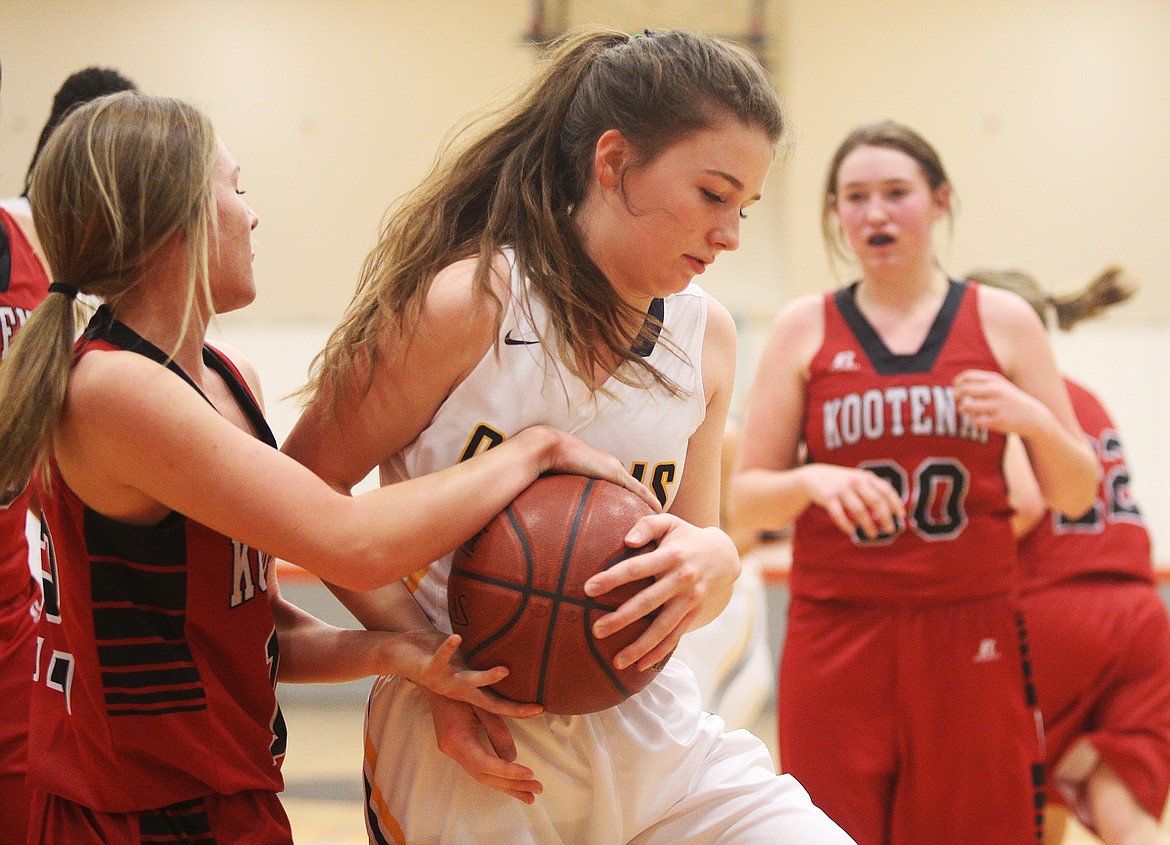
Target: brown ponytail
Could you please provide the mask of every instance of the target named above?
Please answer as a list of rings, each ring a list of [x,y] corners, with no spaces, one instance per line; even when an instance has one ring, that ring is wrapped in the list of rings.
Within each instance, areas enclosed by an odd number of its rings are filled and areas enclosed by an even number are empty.
[[[623,301],[584,251],[569,219],[590,181],[594,146],[605,130],[618,129],[631,141],[644,164],[683,136],[729,116],[763,131],[775,143],[785,127],[776,96],[760,64],[749,53],[716,37],[676,30],[634,38],[608,29],[574,31],[555,44],[539,72],[515,102],[477,121],[471,139],[447,148],[423,183],[389,211],[377,245],[365,260],[355,296],[341,322],[316,360],[305,393],[310,400],[327,388],[336,389],[352,380],[359,357],[367,357],[371,374],[379,356],[376,340],[391,324],[409,328],[417,319],[431,281],[445,265],[476,255],[475,288],[493,299],[488,270],[502,247],[512,247],[519,269],[548,307],[554,330],[556,352],[571,371],[588,381],[596,363],[610,358],[631,363],[662,385],[667,380],[630,349],[629,327],[645,319]],[[642,383],[636,372],[616,377]]]
[[[1054,295],[1043,289],[1035,278],[1020,271],[983,269],[968,273],[967,278],[978,283],[1011,291],[1019,295],[1029,303],[1047,327],[1050,311],[1055,317],[1057,326],[1063,331],[1070,331],[1078,322],[1098,316],[1110,307],[1128,300],[1138,291],[1138,284],[1119,266],[1111,266],[1095,277],[1078,292],[1070,294]]]

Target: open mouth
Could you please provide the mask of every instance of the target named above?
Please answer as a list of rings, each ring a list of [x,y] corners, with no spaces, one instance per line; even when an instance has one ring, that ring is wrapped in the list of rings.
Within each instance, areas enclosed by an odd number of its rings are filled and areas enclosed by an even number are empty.
[[[883,246],[891,244],[894,242],[894,236],[887,234],[876,234],[867,239],[867,244],[871,246]]]

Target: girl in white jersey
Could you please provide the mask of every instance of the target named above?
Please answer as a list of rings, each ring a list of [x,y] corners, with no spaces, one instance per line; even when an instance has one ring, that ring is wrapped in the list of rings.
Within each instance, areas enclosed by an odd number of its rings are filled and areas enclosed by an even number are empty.
[[[348,489],[377,465],[385,483],[436,471],[491,448],[534,420],[552,424],[616,455],[656,492],[666,512],[641,519],[626,538],[631,547],[657,540],[657,548],[591,579],[594,595],[636,578],[654,576],[653,584],[595,625],[601,637],[656,609],[656,620],[615,662],[648,669],[668,655],[687,630],[711,620],[725,604],[739,569],[735,546],[717,527],[721,439],[733,385],[735,334],[729,314],[690,282],[723,251],[738,247],[741,212],[758,199],[784,122],[761,66],[745,52],[713,37],[677,32],[635,36],[589,30],[564,39],[524,95],[454,152],[390,216],[345,318],[317,363],[308,409],[286,443],[287,451],[339,488]],[[846,843],[851,841],[813,805],[794,779],[776,776],[767,747],[745,731],[725,733],[722,719],[703,713],[693,675],[674,660],[640,693],[610,710],[578,717],[539,714],[509,722],[387,676],[372,691],[367,726],[367,817],[371,842],[450,843]],[[362,595],[337,591],[366,627],[412,627],[424,622],[449,631],[444,590],[449,561],[441,559],[403,587]]]

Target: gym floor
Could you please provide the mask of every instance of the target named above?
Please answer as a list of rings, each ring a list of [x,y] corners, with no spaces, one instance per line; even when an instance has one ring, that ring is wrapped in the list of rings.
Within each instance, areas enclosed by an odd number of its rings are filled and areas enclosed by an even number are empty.
[[[282,705],[290,732],[289,746],[284,766],[286,788],[283,798],[298,845],[366,845],[367,841],[362,814],[361,766],[364,701],[350,694],[336,696],[333,700],[308,700],[298,696]],[[768,742],[775,754],[775,728],[770,709],[756,728],[756,733]],[[1064,845],[1093,845],[1097,840],[1071,822]]]

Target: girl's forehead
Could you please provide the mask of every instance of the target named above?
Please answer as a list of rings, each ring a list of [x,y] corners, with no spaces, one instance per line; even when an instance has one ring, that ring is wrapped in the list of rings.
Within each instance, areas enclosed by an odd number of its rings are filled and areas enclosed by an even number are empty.
[[[848,153],[842,160],[837,173],[837,184],[847,184],[854,181],[867,181],[875,179],[910,179],[923,176],[921,168],[916,160],[901,150],[883,146],[861,145]]]

